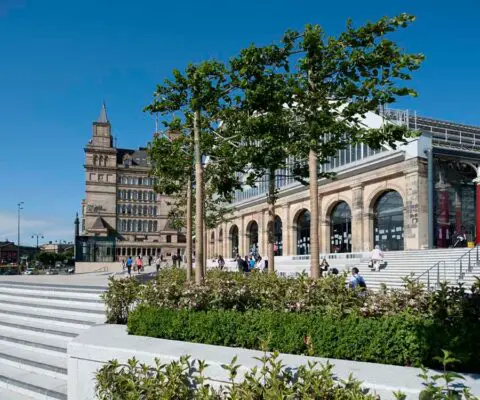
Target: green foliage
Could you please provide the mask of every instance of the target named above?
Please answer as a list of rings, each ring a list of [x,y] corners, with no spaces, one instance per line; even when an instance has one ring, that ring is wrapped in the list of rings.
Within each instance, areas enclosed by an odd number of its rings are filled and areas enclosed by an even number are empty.
[[[215,388],[207,382],[208,378],[206,374],[208,366],[204,361],[192,360],[188,357],[181,357],[179,361],[173,361],[168,364],[163,364],[156,358],[154,367],[141,364],[136,359],[131,359],[125,364],[120,364],[114,360],[102,367],[96,374],[96,394],[100,400],[127,399],[164,400],[213,400],[228,399],[232,400],[251,399],[309,399],[338,400],[342,399],[373,400],[377,398],[361,387],[361,383],[351,377],[344,381],[339,381],[332,373],[332,364],[322,365],[312,362],[299,367],[295,372],[285,368],[277,353],[270,355],[266,354],[258,360],[260,365],[246,372],[242,380],[238,378],[239,366],[235,357],[230,364],[222,366],[229,376],[228,384]]]
[[[422,333],[426,331],[431,332],[432,321],[406,313],[378,318],[363,318],[357,315],[350,315],[340,319],[330,315],[290,313],[264,310],[257,310],[244,312],[215,310],[203,312],[177,311],[145,306],[140,306],[129,316],[128,329],[130,334],[217,345],[299,354],[400,365],[432,365],[427,338]]]
[[[133,308],[138,300],[138,296],[140,285],[135,278],[120,279],[116,279],[113,277],[109,277],[108,290],[100,295],[106,306],[106,319],[108,323],[124,324],[126,323],[129,311]]]
[[[422,368],[422,372],[419,376],[424,380],[425,389],[421,393],[419,397],[420,400],[443,400],[441,399],[454,400],[461,399],[472,400],[476,399],[465,385],[459,382],[465,379],[462,375],[455,372],[446,371],[448,368],[460,361],[455,359],[449,351],[442,350],[442,356],[436,359],[443,365],[443,373],[430,375],[426,368]]]

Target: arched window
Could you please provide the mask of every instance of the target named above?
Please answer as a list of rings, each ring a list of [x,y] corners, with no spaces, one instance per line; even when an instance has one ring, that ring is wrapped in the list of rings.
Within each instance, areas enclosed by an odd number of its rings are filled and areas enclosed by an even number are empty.
[[[310,254],[310,221],[311,217],[309,211],[305,209],[299,215],[297,219],[297,255],[306,255]]]
[[[137,220],[133,220],[133,232],[137,232],[138,224]]]
[[[125,200],[127,199],[127,192],[126,190],[122,190],[122,199]]]
[[[128,200],[130,200],[131,202],[132,198],[132,191],[130,190],[128,190]]]
[[[129,177],[128,180],[128,184],[132,185],[133,183],[133,177]]]
[[[344,201],[340,201],[333,209],[331,213],[330,220],[330,253],[336,253],[351,252],[351,241],[352,237],[351,222],[351,211],[349,205]]]
[[[249,242],[249,252],[252,252],[253,254],[257,254],[258,250],[258,226],[257,222],[253,220],[248,223],[247,228],[247,235]]]
[[[282,225],[282,221],[280,217],[276,215],[275,219],[274,228],[274,255],[277,256],[282,256],[283,254],[283,242]]]
[[[132,207],[133,206],[129,205],[127,207],[127,213],[128,215],[132,215]]]
[[[121,199],[122,194],[121,190],[118,190],[117,193],[117,199]]]
[[[403,202],[402,198],[398,192],[392,190],[384,193],[376,200],[374,207],[374,244],[380,246],[382,250],[404,250],[404,223]]]
[[[132,227],[131,220],[128,220],[127,223],[127,231],[130,232],[132,231]]]
[[[127,225],[126,220],[122,220],[122,231],[126,231],[127,229]]]
[[[154,221],[153,224],[153,231],[156,232],[157,232],[158,225],[157,221]]]
[[[219,242],[223,242],[223,230],[221,227],[219,231],[219,236],[218,240]]]
[[[124,184],[128,184],[128,179],[125,175],[122,180],[123,185]]]
[[[148,192],[144,191],[146,192],[143,192],[143,199],[144,201],[148,201]]]
[[[148,222],[148,232],[152,232],[152,229],[153,225],[151,220],[149,221]]]
[[[157,207],[155,206],[153,210],[153,215],[156,216],[157,216]]]
[[[143,214],[145,217],[148,213],[148,206],[144,206],[143,209]]]
[[[148,222],[149,221],[145,220],[143,222],[143,232],[147,232],[148,230]]]
[[[239,231],[238,226],[234,225],[230,228],[229,237],[231,245],[231,253],[232,257],[236,257],[237,256],[239,252],[239,247],[238,249],[239,243]]]
[[[126,214],[127,210],[126,212],[126,205],[122,205],[122,209],[121,213],[124,214]]]
[[[137,215],[137,207],[135,204],[133,207],[133,215]]]
[[[150,206],[148,208],[148,215],[151,216],[153,215],[153,208],[154,207]]]

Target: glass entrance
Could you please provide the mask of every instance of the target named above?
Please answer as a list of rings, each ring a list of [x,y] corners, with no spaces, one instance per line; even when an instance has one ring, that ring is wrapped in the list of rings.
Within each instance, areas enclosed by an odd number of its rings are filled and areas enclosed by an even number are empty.
[[[404,248],[404,218],[403,201],[399,193],[393,190],[384,193],[379,198],[376,203],[374,211],[374,245],[379,245],[382,250],[388,251],[403,250]]]
[[[297,255],[306,255],[310,254],[310,222],[311,216],[309,210],[303,210],[300,214],[297,219]]]
[[[351,212],[350,208],[346,202],[342,201],[336,205],[331,214],[330,221],[330,253],[338,253],[351,252]]]
[[[233,225],[230,230],[231,251],[231,255],[234,259],[238,254],[239,238],[239,233],[237,225]]]

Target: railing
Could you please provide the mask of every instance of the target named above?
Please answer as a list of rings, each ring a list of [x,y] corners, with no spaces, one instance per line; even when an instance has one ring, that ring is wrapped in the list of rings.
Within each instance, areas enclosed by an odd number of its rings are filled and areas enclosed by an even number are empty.
[[[454,262],[454,275],[457,283],[464,279],[466,271],[471,272],[474,266],[479,266],[479,246],[475,246],[475,247],[471,249],[460,257]],[[458,276],[457,273],[457,265],[458,267]]]
[[[446,279],[446,265],[445,261],[441,260],[443,261],[439,261],[420,275],[417,279],[416,279],[418,283],[422,277],[426,275],[427,277],[427,290],[432,290],[431,283],[431,279],[436,277],[435,285],[434,288],[438,287],[440,283],[440,273],[442,263],[443,265],[443,281],[447,280]]]

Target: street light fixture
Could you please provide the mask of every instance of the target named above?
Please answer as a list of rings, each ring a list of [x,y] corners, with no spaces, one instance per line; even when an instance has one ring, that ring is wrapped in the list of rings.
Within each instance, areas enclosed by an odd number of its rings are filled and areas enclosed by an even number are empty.
[[[36,245],[37,251],[38,253],[39,245],[39,238],[44,239],[44,237],[42,233],[33,233],[31,237],[32,239],[36,237]]]
[[[18,211],[18,224],[17,251],[17,263],[18,271],[20,274],[20,213],[23,208],[24,201],[17,203]]]

